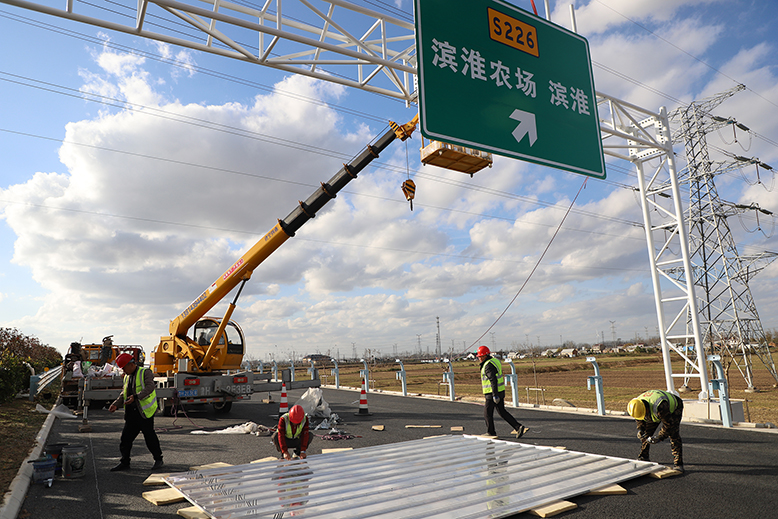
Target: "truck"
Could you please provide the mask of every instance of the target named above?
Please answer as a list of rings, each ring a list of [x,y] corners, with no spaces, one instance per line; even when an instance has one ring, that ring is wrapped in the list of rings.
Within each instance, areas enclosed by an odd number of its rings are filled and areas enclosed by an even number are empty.
[[[260,239],[170,322],[168,334],[161,337],[156,349],[151,353],[150,368],[154,374],[159,408],[163,414],[170,414],[174,406],[180,404],[211,404],[217,413],[229,412],[233,401],[251,398],[252,393],[260,391],[278,391],[284,382],[288,389],[320,386],[317,376],[310,380],[293,381],[289,370],[282,370],[281,380],[271,380],[272,374],[255,373],[241,367],[245,350],[245,338],[242,330],[231,318],[243,289],[255,269],[308,221],[396,139],[405,140],[411,136],[418,123],[417,114],[411,121],[403,125],[390,121],[388,130],[365,147],[363,151],[343,167],[329,180],[321,184],[307,200],[301,202]],[[88,410],[92,401],[104,402],[115,400],[122,390],[123,378],[117,370],[111,376],[82,378],[79,382],[78,405],[84,415],[80,431],[89,431]],[[205,315],[236,287],[236,293],[222,317]],[[103,359],[114,359],[120,350],[111,346],[109,352],[104,343],[99,350]],[[88,347],[87,352],[95,351],[97,347]]]

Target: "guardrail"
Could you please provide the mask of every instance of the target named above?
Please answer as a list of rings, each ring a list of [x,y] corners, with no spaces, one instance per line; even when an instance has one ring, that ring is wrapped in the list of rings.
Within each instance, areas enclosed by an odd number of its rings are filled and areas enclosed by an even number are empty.
[[[40,375],[32,375],[30,378],[29,400],[32,400],[52,383],[61,376],[62,369],[62,365],[61,365],[49,370]]]

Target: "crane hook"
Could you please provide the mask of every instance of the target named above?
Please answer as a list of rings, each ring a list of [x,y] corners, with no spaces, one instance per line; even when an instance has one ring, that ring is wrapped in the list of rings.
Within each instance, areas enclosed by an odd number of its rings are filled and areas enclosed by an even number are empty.
[[[406,198],[410,202],[410,206],[411,212],[413,209],[413,200],[415,195],[415,191],[416,187],[414,182],[409,179],[404,181],[402,185],[402,190]]]

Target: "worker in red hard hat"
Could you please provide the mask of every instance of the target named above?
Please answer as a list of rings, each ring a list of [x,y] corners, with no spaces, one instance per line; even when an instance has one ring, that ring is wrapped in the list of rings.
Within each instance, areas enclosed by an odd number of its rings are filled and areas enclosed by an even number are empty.
[[[641,449],[637,459],[641,461],[649,461],[650,445],[660,442],[669,437],[671,449],[674,461],[673,469],[679,472],[684,472],[682,448],[682,440],[680,436],[680,425],[683,414],[683,402],[681,398],[670,392],[659,390],[648,390],[628,402],[627,411],[636,420],[637,436],[641,443]]]
[[[530,429],[520,424],[505,408],[504,400],[505,396],[505,382],[500,361],[492,356],[488,347],[483,345],[478,347],[476,354],[479,361],[482,385],[482,389],[485,399],[484,418],[487,429],[486,436],[497,437],[493,416],[495,408],[502,418],[515,429],[511,432],[520,438]]]
[[[124,373],[123,391],[115,401],[109,406],[109,412],[115,412],[119,406],[123,405],[125,409],[124,417],[125,422],[120,441],[121,461],[110,471],[121,471],[130,469],[130,462],[132,445],[139,433],[143,433],[146,445],[155,460],[152,469],[158,469],[163,466],[163,457],[159,440],[154,428],[154,415],[157,410],[156,387],[152,370],[142,367],[138,367],[133,356],[127,353],[122,353],[115,359],[116,366],[122,369]]]
[[[281,453],[283,458],[288,460],[292,459],[292,455],[289,450],[293,450],[295,455],[302,459],[307,457],[306,451],[312,440],[312,436],[309,431],[309,419],[303,408],[299,405],[295,405],[286,413],[279,418],[277,431],[273,433],[271,439],[277,450]]]

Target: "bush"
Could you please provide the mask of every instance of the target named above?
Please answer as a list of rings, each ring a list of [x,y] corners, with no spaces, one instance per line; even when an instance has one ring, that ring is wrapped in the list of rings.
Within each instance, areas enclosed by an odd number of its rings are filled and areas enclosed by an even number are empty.
[[[12,399],[21,391],[25,388],[25,382],[29,387],[29,378],[30,374],[28,368],[22,363],[26,360],[9,353],[0,354],[0,403],[4,403]]]
[[[62,356],[57,350],[49,346],[41,344],[37,338],[23,335],[18,329],[0,328],[0,403],[5,402],[15,397],[17,393],[29,387],[30,372],[24,362],[29,363],[37,374],[42,373],[45,368],[52,368],[62,364]]]

